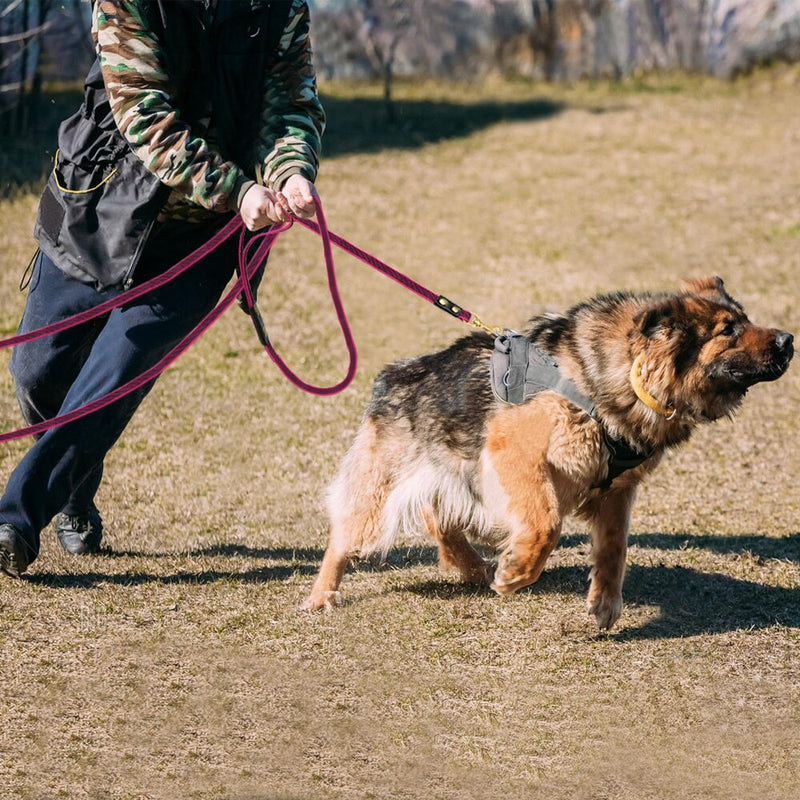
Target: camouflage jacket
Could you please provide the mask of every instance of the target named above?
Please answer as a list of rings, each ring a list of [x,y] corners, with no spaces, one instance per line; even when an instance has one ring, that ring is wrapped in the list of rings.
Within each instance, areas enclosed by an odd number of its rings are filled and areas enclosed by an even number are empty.
[[[239,200],[253,180],[278,189],[292,173],[315,180],[325,116],[318,98],[310,48],[308,4],[305,0],[98,0],[94,7],[92,30],[98,57],[87,79],[82,109],[60,126],[58,158],[42,199],[36,233],[40,245],[65,272],[100,287],[129,283],[143,244],[156,217],[193,222],[212,222],[237,209]],[[120,223],[120,210],[130,209],[130,218]]]

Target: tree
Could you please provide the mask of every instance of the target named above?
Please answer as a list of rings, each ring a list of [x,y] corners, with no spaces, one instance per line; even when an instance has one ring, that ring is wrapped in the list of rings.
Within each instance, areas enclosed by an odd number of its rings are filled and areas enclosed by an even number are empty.
[[[450,76],[455,73],[471,74],[477,67],[473,56],[480,48],[477,43],[486,27],[480,22],[486,14],[468,0],[357,0],[354,10],[358,18],[356,29],[373,74],[381,79],[387,117],[391,122],[396,117],[392,95],[396,74]]]
[[[0,131],[19,135],[36,126],[45,68],[62,79],[78,78],[92,54],[88,33],[88,5],[78,0],[5,0],[5,6],[0,12]],[[79,73],[72,73],[75,67]]]
[[[34,80],[29,90],[30,79],[37,75],[42,52],[41,43],[48,26],[46,19],[52,0],[11,0],[0,13],[0,123],[5,131],[16,133],[24,133],[30,124],[41,83]]]
[[[366,45],[366,52],[383,81],[383,95],[387,119],[395,122],[395,112],[392,100],[392,86],[398,46],[411,26],[413,0],[359,0],[358,7],[361,18],[361,36]]]

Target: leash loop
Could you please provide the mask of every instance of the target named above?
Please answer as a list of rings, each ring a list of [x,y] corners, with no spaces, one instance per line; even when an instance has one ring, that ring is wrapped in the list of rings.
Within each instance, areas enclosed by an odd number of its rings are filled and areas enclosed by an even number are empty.
[[[315,228],[321,239],[329,293],[335,309],[339,326],[343,336],[348,353],[349,362],[347,372],[342,380],[330,386],[317,386],[309,383],[301,378],[289,367],[270,341],[248,279],[243,280],[243,285],[246,305],[260,341],[270,358],[290,383],[308,393],[319,396],[327,396],[343,391],[352,381],[357,371],[357,350],[341,299],[337,283],[331,243],[331,237],[319,198],[315,196],[314,201],[318,223]],[[246,254],[252,242],[243,249],[240,241],[240,263],[242,251]],[[291,220],[285,227],[277,231],[274,236],[291,226]],[[258,262],[258,251],[253,260]],[[294,218],[301,223],[305,220]]]

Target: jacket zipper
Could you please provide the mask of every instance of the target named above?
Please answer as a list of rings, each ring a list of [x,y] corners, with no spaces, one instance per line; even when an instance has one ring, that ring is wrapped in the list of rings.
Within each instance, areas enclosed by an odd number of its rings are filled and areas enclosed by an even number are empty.
[[[133,254],[130,265],[124,277],[122,284],[124,290],[130,289],[134,281],[134,273],[138,264],[142,251],[149,238],[157,218],[157,212],[150,221],[141,237]]]

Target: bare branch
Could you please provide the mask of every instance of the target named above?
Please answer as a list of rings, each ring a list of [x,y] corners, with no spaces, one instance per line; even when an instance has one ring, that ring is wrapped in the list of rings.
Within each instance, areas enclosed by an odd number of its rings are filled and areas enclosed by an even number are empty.
[[[4,36],[0,36],[0,45],[5,44],[10,44],[18,42],[23,42],[29,39],[33,39],[41,37],[50,26],[50,22],[47,22],[42,25],[36,27],[16,34],[11,34]]]
[[[13,0],[7,7],[0,12],[0,18],[8,15],[14,11],[24,0]]]

